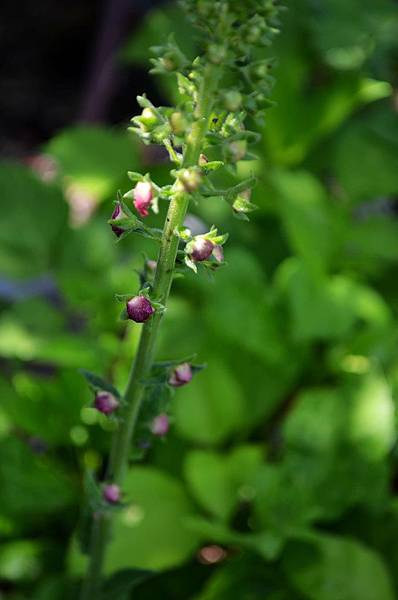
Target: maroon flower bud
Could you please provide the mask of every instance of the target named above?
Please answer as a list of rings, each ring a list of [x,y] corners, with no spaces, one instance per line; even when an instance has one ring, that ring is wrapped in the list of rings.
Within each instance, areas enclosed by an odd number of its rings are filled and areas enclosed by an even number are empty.
[[[191,365],[188,363],[182,363],[175,368],[172,372],[169,379],[169,384],[174,387],[180,387],[187,384],[191,381],[193,375]]]
[[[94,407],[100,412],[104,414],[110,414],[116,410],[117,410],[119,406],[119,402],[114,395],[109,392],[105,391],[98,391],[95,397],[94,403]]]
[[[136,184],[134,191],[134,205],[138,213],[143,217],[147,217],[149,213],[148,210],[152,204],[153,196],[153,191],[152,184],[147,181],[141,181]]]
[[[119,486],[115,484],[110,484],[106,485],[103,491],[103,497],[106,502],[111,504],[115,504],[119,503],[121,496],[121,492]]]
[[[198,237],[192,241],[189,246],[188,253],[191,259],[196,262],[200,262],[208,259],[211,255],[214,249],[214,244],[209,240],[202,237]]]
[[[163,437],[168,433],[170,425],[168,415],[163,413],[155,417],[151,425],[151,432],[156,436]]]
[[[111,220],[116,220],[124,218],[125,216],[122,210],[122,208],[120,202],[116,202],[115,208],[111,216]],[[111,228],[114,234],[118,237],[119,237],[124,233],[124,229],[112,223]]]
[[[144,296],[139,295],[132,298],[128,301],[126,306],[128,317],[135,322],[140,323],[147,321],[149,318],[155,311],[150,301]]]

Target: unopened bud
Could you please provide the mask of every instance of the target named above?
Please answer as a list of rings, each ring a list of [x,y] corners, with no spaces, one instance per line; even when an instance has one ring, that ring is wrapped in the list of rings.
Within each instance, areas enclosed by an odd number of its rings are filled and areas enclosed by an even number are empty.
[[[228,146],[228,151],[230,155],[233,162],[237,162],[241,160],[246,156],[247,150],[247,144],[246,140],[238,140],[231,142]]]
[[[184,134],[187,128],[187,121],[182,112],[178,111],[172,113],[170,117],[170,123],[172,131],[175,135],[180,136]]]
[[[120,202],[117,202],[115,206],[114,210],[111,216],[111,220],[116,220],[124,218],[125,216],[122,209]],[[118,237],[119,237],[124,233],[124,229],[112,223],[111,228],[114,234]]]
[[[257,206],[251,202],[251,191],[252,190],[248,189],[241,192],[235,199],[232,205],[233,210],[237,213],[249,213],[255,210]]]
[[[208,259],[211,255],[214,249],[214,244],[209,240],[202,237],[198,236],[187,245],[187,253],[193,261],[198,262],[204,261]]]
[[[152,422],[151,427],[151,431],[153,435],[161,437],[165,436],[168,433],[170,425],[168,415],[163,413],[155,417]]]
[[[127,303],[126,307],[128,318],[138,323],[146,322],[149,318],[155,311],[150,301],[144,296],[139,295],[130,299]]]
[[[142,217],[146,217],[149,213],[148,210],[152,204],[153,198],[153,188],[151,183],[147,181],[141,181],[136,184],[134,191],[134,205],[137,211]]]
[[[115,484],[109,484],[104,487],[103,492],[103,497],[106,502],[110,504],[118,504],[120,500],[121,496],[121,492],[119,486]]]
[[[231,112],[235,112],[239,110],[242,105],[242,96],[240,92],[236,90],[228,90],[224,95],[224,100],[225,108]]]
[[[224,260],[224,254],[222,246],[218,245],[216,245],[213,250],[212,254],[216,260],[217,262],[222,263]]]
[[[184,187],[187,192],[192,192],[198,189],[202,181],[202,177],[201,173],[199,169],[194,167],[192,167],[182,171],[179,178]]]
[[[188,363],[182,363],[175,368],[172,372],[169,379],[169,384],[174,387],[180,387],[190,382],[193,376],[192,371],[191,365]]]
[[[208,47],[208,55],[211,62],[215,64],[220,64],[225,60],[226,56],[226,50],[225,46],[218,45],[214,44],[213,44]]]
[[[109,392],[105,391],[98,391],[95,397],[94,403],[94,407],[100,412],[107,415],[112,413],[119,408],[119,402],[115,396]]]
[[[158,125],[159,121],[158,117],[156,113],[152,108],[147,107],[143,109],[139,120],[145,130],[150,131]]]

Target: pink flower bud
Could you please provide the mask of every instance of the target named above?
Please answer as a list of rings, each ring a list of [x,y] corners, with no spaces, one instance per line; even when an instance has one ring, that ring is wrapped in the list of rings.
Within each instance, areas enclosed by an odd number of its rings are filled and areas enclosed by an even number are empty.
[[[217,262],[221,263],[222,262],[224,261],[224,254],[222,246],[218,245],[215,245],[212,253]]]
[[[111,216],[112,221],[113,220],[117,220],[122,218],[125,216],[122,210],[122,208],[120,202],[116,202],[115,208]],[[117,225],[113,224],[112,223],[111,228],[116,237],[120,237],[124,232],[123,228],[117,226]]]
[[[169,379],[169,384],[174,387],[180,387],[187,384],[191,381],[193,375],[191,365],[188,363],[182,363],[175,368],[172,372]]]
[[[189,255],[192,260],[198,262],[204,261],[210,257],[214,249],[214,243],[202,237],[198,237],[190,243],[189,251]]]
[[[115,484],[110,484],[106,485],[103,491],[103,497],[105,501],[111,504],[115,504],[119,503],[121,496],[121,492],[119,486]]]
[[[156,436],[163,437],[168,433],[170,425],[168,415],[163,413],[155,417],[151,425],[151,432]]]
[[[116,410],[117,410],[119,406],[119,402],[114,395],[109,392],[105,391],[98,391],[95,397],[94,403],[94,407],[100,412],[104,414],[110,414]]]
[[[136,184],[134,191],[134,205],[138,213],[143,217],[147,217],[149,213],[148,210],[152,204],[153,196],[153,192],[152,183],[145,181],[141,181]]]
[[[128,301],[126,306],[128,317],[135,322],[140,323],[147,321],[149,318],[155,311],[150,301],[144,296],[139,295],[132,298]]]

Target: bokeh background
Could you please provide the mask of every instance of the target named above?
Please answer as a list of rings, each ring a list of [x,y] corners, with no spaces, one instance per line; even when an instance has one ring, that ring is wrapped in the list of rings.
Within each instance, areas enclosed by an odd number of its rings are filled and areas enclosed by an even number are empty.
[[[277,57],[274,107],[268,111],[256,159],[239,163],[239,177],[253,173],[260,179],[252,200],[260,207],[248,223],[234,219],[228,205],[208,199],[192,210],[201,221],[231,233],[226,249],[227,266],[212,277],[190,274],[176,282],[158,348],[160,359],[180,359],[193,354],[208,367],[172,399],[173,427],[166,441],[155,441],[141,464],[130,471],[124,491],[129,505],[119,515],[107,563],[106,599],[221,600],[389,600],[398,596],[397,416],[398,344],[398,4],[392,0],[287,0],[280,35],[268,55]],[[117,190],[128,191],[127,170],[151,172],[156,182],[167,183],[169,166],[158,148],[143,147],[126,130],[129,118],[139,111],[134,96],[145,91],[155,103],[170,104],[175,93],[171,80],[148,78],[150,46],[163,42],[171,31],[188,55],[195,56],[195,36],[176,3],[131,0],[6,2],[1,7],[0,128],[1,148],[0,189],[0,597],[9,600],[62,600],[76,597],[76,583],[85,565],[78,545],[85,536],[84,472],[102,472],[110,438],[109,424],[90,408],[92,397],[77,369],[89,369],[123,387],[141,327],[121,322],[114,294],[135,292],[144,257],[156,258],[154,244],[130,236],[117,245],[107,224]]]

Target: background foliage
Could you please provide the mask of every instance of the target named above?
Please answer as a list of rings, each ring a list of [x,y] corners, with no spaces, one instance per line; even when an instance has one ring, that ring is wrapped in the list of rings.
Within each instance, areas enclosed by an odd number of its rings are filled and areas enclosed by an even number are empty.
[[[229,206],[211,199],[192,209],[208,226],[215,222],[231,232],[225,255],[229,265],[212,279],[190,275],[177,281],[161,335],[158,357],[177,359],[196,353],[209,366],[173,400],[174,426],[166,441],[157,441],[142,464],[131,468],[125,490],[127,504],[119,513],[107,567],[106,599],[151,598],[209,600],[266,598],[272,600],[391,600],[398,591],[397,423],[396,412],[398,377],[397,199],[398,195],[397,42],[398,11],[392,0],[294,0],[284,14],[282,32],[271,53],[278,57],[274,98],[278,105],[268,112],[257,159],[239,164],[241,177],[253,172],[260,179],[252,200],[260,207],[248,224],[233,220]],[[123,388],[139,334],[139,326],[118,321],[117,291],[135,290],[142,261],[142,240],[131,236],[116,246],[107,224],[116,190],[127,191],[126,170],[152,170],[157,180],[166,182],[169,167],[161,155],[140,146],[120,127],[78,125],[59,132],[41,150],[56,160],[57,174],[50,182],[29,166],[5,161],[0,167],[2,218],[0,224],[0,492],[0,577],[4,598],[45,600],[71,598],[85,563],[78,544],[82,522],[83,472],[101,468],[109,444],[108,423],[90,408],[91,397],[77,369],[81,367],[105,375]],[[172,4],[150,13],[140,30],[129,38],[118,60],[147,69],[150,47],[174,30],[186,53],[195,54],[195,38],[179,9]],[[173,90],[161,79],[155,92],[166,104]],[[144,251],[153,258],[156,248],[148,241]]]

